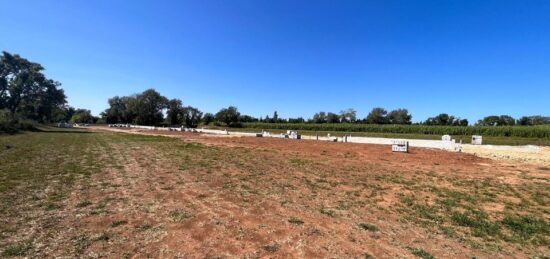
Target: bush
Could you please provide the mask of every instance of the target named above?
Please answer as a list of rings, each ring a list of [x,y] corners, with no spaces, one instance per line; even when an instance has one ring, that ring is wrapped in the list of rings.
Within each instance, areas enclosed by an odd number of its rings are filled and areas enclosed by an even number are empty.
[[[32,121],[28,121],[26,120],[24,121],[14,122],[0,121],[0,133],[14,134],[20,131],[29,131],[36,130],[36,122]]]

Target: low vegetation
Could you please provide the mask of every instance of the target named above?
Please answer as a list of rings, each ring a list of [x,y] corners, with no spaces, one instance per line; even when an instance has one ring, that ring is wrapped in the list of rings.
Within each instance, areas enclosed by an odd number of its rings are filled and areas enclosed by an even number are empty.
[[[333,124],[329,123],[320,124],[302,123],[298,124],[290,123],[261,123],[244,123],[243,127],[247,128],[262,129],[297,130],[318,131],[360,132],[369,133],[385,133],[408,134],[412,134],[435,135],[439,136],[447,134],[452,135],[461,135],[466,136],[477,135],[490,136],[513,137],[538,138],[550,138],[550,125],[526,126],[464,126],[466,127],[454,126],[422,125],[388,125],[366,124],[338,123]]]

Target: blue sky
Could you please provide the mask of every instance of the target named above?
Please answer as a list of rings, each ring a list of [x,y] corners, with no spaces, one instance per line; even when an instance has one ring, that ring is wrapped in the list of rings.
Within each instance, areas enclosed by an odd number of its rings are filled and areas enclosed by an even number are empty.
[[[215,112],[225,106],[236,105],[242,113],[258,116],[271,115],[276,109],[281,117],[311,116],[318,111],[339,111],[353,106],[362,118],[376,105],[387,109],[408,108],[416,122],[445,111],[473,122],[488,114],[509,114],[515,117],[537,114],[550,115],[550,1],[479,1],[455,0],[411,1],[282,1],[249,0],[191,1],[16,1],[0,0],[0,50],[16,53],[44,65],[48,76],[61,82],[72,106],[91,109],[95,115],[106,108],[108,97],[139,92],[152,87],[168,97],[182,99],[185,104],[195,106],[206,112]]]

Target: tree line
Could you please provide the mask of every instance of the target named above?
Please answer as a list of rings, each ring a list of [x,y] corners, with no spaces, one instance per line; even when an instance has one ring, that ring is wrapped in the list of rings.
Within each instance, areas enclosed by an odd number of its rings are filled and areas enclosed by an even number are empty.
[[[184,106],[181,99],[169,99],[153,89],[148,89],[141,93],[121,97],[117,96],[108,99],[109,106],[101,115],[102,121],[110,124],[123,123],[147,125],[182,125],[186,127],[194,127],[212,124],[219,126],[241,127],[243,123],[302,123],[321,124],[325,123],[332,124],[342,123],[361,124],[384,124],[407,125],[415,124],[426,125],[459,126],[469,126],[468,120],[444,113],[439,114],[419,123],[412,123],[412,116],[406,108],[400,108],[389,111],[380,107],[375,107],[362,119],[358,119],[356,110],[352,108],[346,109],[336,113],[323,111],[316,113],[307,120],[301,117],[284,119],[280,117],[276,110],[272,115],[258,118],[248,115],[241,114],[235,106],[231,106],[220,109],[216,114],[204,113],[197,108],[189,105]],[[475,125],[484,126],[538,125],[550,123],[549,117],[536,116],[522,117],[518,121],[507,115],[500,116],[488,116],[478,121]]]

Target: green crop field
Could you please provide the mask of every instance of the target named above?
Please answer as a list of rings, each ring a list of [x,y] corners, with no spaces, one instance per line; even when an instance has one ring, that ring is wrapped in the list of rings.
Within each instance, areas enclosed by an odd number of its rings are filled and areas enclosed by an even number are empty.
[[[299,130],[304,134],[316,135],[314,134],[325,135],[329,133],[334,136],[349,134],[356,136],[377,137],[403,138],[420,139],[440,139],[442,135],[447,134],[458,140],[463,139],[466,143],[470,141],[471,135],[482,135],[486,144],[523,145],[531,144],[548,146],[550,143],[550,125],[530,126],[503,126],[499,127],[481,126],[470,126],[466,127],[454,126],[401,125],[383,125],[361,124],[349,124],[345,123],[333,124],[316,124],[302,123],[298,124],[290,123],[243,123],[244,128],[238,130],[253,131],[257,131],[261,129],[268,130],[282,131],[287,130]]]

